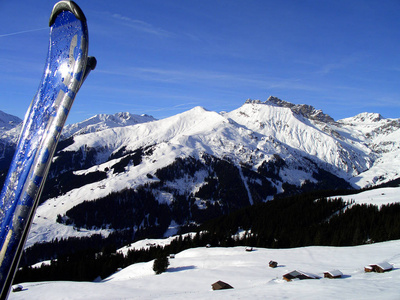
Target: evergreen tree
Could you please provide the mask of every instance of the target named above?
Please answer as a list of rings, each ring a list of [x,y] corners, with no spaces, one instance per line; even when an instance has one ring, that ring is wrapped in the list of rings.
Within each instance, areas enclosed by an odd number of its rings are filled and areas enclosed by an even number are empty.
[[[156,274],[160,274],[166,271],[169,265],[169,261],[168,257],[164,254],[160,254],[154,261],[153,268]]]

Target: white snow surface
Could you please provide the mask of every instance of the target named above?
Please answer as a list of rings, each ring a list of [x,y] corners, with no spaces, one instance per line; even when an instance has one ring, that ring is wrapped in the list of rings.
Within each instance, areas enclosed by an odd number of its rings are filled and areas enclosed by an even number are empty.
[[[372,156],[376,158],[372,166],[363,172],[353,177],[350,181],[355,185],[361,187],[371,186],[392,179],[398,178],[400,175],[399,167],[400,157],[400,119],[387,119],[376,113],[363,113],[354,117],[343,119],[338,121],[339,125],[347,130],[355,140],[365,144],[369,149],[373,150]]]
[[[21,292],[11,293],[9,299],[87,299],[118,299],[193,299],[316,299],[400,299],[400,289],[398,285],[400,281],[400,240],[353,247],[305,247],[289,249],[275,249],[255,248],[250,252],[245,251],[246,247],[222,248],[197,248],[186,250],[175,255],[174,259],[169,259],[170,265],[165,273],[156,276],[152,269],[153,261],[134,264],[99,282],[48,282],[22,283],[23,288]],[[323,277],[323,273],[332,270],[340,270],[344,275],[339,279],[320,279],[298,280],[287,282],[282,279],[283,275],[294,270],[299,270]],[[364,266],[381,262],[386,261],[394,267],[391,271],[384,273],[364,273]],[[210,286],[219,279],[231,285],[233,289],[213,291]],[[278,262],[278,268],[269,268],[268,263],[271,259]]]
[[[331,199],[341,197],[345,201],[349,201],[353,200],[357,204],[371,204],[380,207],[383,205],[386,205],[400,202],[400,187],[391,188],[382,188],[370,190],[365,191],[355,195],[339,196],[330,197]]]

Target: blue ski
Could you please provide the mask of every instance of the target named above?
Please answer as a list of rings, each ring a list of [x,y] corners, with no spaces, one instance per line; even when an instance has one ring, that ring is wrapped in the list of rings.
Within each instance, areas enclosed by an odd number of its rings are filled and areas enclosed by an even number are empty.
[[[0,284],[1,292],[0,299],[6,299],[10,289],[39,199],[60,134],[77,93],[86,77],[96,64],[95,57],[88,57],[88,31],[85,17],[81,9],[72,1],[60,1],[54,7],[50,17],[50,37],[48,53],[42,79],[37,92],[26,114],[16,150],[0,198]]]

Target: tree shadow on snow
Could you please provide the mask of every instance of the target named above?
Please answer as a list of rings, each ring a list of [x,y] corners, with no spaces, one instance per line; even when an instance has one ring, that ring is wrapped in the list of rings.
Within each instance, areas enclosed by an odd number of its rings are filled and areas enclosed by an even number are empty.
[[[196,269],[196,266],[192,265],[190,266],[184,266],[180,267],[168,268],[166,272],[176,272],[183,271],[187,270]]]

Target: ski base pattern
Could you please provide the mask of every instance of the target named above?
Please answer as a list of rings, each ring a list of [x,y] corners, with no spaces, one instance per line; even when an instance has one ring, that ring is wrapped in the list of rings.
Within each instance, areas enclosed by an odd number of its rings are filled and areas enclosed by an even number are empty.
[[[50,19],[50,37],[48,53],[42,79],[37,92],[26,114],[15,154],[8,173],[0,198],[0,277],[1,299],[6,299],[21,255],[38,202],[60,134],[77,93],[90,70],[87,66],[88,56],[88,31],[85,17],[80,8],[72,1],[61,1],[54,6]]]

